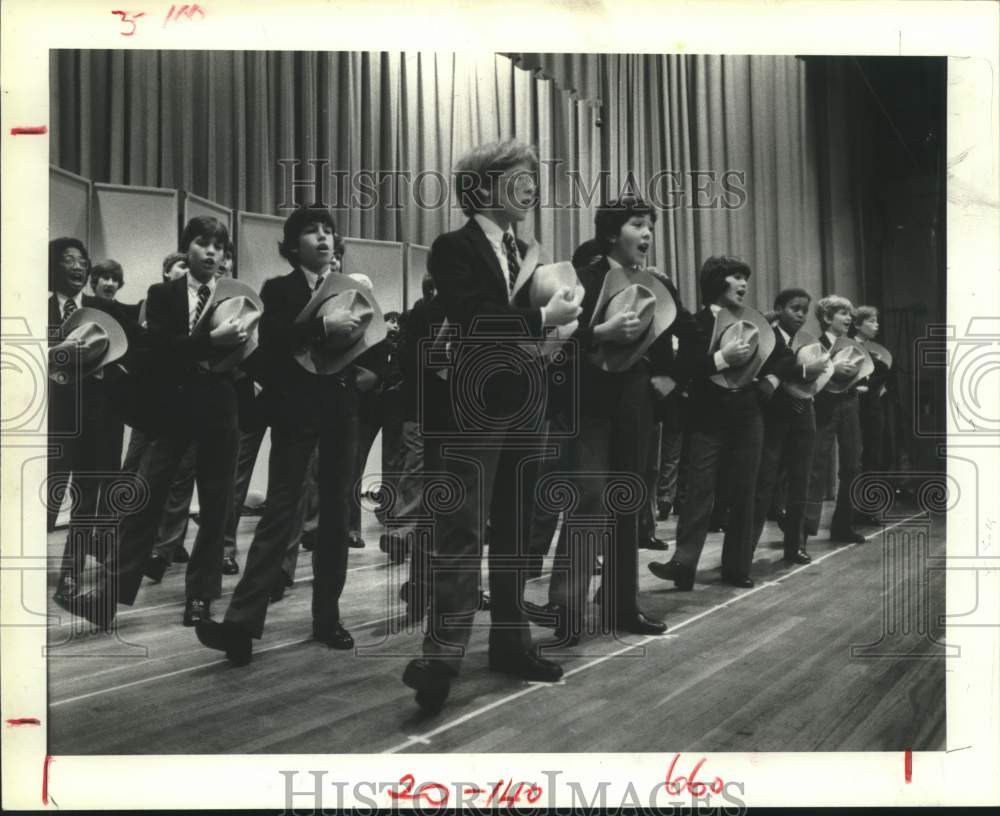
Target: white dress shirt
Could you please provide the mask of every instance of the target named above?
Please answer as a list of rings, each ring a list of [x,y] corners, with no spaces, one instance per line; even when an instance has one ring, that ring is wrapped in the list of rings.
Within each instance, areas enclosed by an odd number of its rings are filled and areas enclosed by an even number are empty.
[[[720,348],[713,356],[713,358],[717,371],[722,371],[730,367],[729,363],[727,363]],[[710,304],[709,308],[716,319],[720,310],[721,312],[722,307],[716,304]]]

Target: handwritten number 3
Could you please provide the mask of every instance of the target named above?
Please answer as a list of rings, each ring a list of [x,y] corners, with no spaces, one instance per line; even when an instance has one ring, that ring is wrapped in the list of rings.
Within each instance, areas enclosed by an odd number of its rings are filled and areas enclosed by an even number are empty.
[[[127,24],[132,26],[130,31],[121,31],[120,34],[127,37],[134,35],[137,29],[136,24],[136,20],[140,17],[145,16],[145,12],[138,12],[134,14],[121,10],[114,10],[110,13],[120,16],[123,25]]]

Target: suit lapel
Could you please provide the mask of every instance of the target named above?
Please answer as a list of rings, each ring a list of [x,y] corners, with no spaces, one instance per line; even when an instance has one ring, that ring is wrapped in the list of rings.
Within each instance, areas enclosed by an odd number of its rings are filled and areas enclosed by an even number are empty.
[[[296,315],[302,310],[309,301],[312,295],[311,289],[303,271],[299,267],[295,267],[290,276],[291,299],[294,306]]]
[[[492,272],[495,281],[506,300],[508,293],[506,278],[491,244],[480,226],[476,223],[474,219],[470,219],[467,223],[465,229],[469,238],[483,262]]]
[[[48,319],[49,327],[51,328],[58,329],[61,324],[61,315],[59,307],[57,295],[54,293],[49,297]]]
[[[827,349],[831,349],[832,345],[825,331],[820,334],[820,343]]]
[[[189,315],[189,308],[187,290],[187,276],[179,278],[173,283],[177,290],[173,293],[174,302],[173,307],[175,311],[178,322],[178,328],[182,328],[185,334],[190,334]]]

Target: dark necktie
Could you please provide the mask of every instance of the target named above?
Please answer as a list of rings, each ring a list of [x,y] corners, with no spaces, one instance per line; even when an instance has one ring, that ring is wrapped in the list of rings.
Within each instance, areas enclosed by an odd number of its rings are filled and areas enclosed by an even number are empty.
[[[194,315],[191,322],[191,328],[193,329],[202,313],[209,297],[211,293],[210,288],[204,283],[198,290],[198,298]]]
[[[313,292],[317,291],[321,286],[325,278],[325,275],[318,275],[314,287]]]
[[[70,317],[76,310],[77,306],[74,300],[70,298],[68,298],[65,303],[63,308],[63,312],[62,316],[64,321]]]
[[[507,260],[508,268],[508,292],[512,293],[514,288],[515,282],[520,270],[520,262],[514,237],[509,233],[503,233],[503,244]]]

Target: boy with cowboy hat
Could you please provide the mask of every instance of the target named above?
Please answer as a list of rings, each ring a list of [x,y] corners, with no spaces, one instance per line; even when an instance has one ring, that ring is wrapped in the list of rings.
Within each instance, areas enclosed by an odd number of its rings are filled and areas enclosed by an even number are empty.
[[[626,197],[601,205],[595,219],[596,243],[586,251],[599,253],[577,272],[584,292],[574,347],[579,357],[579,386],[570,396],[577,400],[578,434],[561,444],[569,445],[568,468],[576,473],[578,500],[574,514],[604,518],[613,535],[612,544],[604,549],[602,595],[605,617],[614,632],[659,635],[667,629],[664,623],[646,615],[638,606],[638,551],[642,532],[639,514],[646,511],[646,501],[623,507],[610,507],[608,472],[630,475],[632,490],[644,494],[654,405],[654,390],[672,369],[672,333],[684,329],[691,317],[680,307],[677,292],[668,280],[644,265],[652,241],[656,212],[638,197]],[[593,530],[575,526],[572,542],[565,522],[558,543],[546,612],[556,627],[556,646],[575,646],[583,631],[594,555],[584,543]]]
[[[228,229],[214,217],[201,216],[190,219],[181,234],[180,247],[187,255],[188,271],[183,277],[149,287],[145,305],[149,351],[147,370],[140,381],[146,402],[145,425],[152,439],[137,474],[148,488],[148,501],[121,519],[117,557],[110,563],[103,582],[88,596],[84,615],[108,630],[114,620],[117,602],[133,605],[151,552],[167,496],[179,465],[192,442],[197,446],[196,477],[201,508],[199,529],[187,570],[183,624],[189,627],[210,616],[210,602],[221,594],[221,567],[224,529],[231,508],[238,440],[237,399],[233,368],[252,345],[255,294],[242,284],[235,293],[227,288],[234,280],[222,284],[216,275],[228,242]]]
[[[287,217],[278,253],[293,265],[289,273],[268,279],[260,292],[264,307],[261,323],[258,375],[264,386],[263,398],[271,420],[271,449],[265,510],[257,526],[242,575],[222,622],[204,620],[195,629],[201,644],[224,652],[235,665],[246,665],[252,658],[252,640],[261,638],[270,597],[281,574],[281,563],[301,521],[298,511],[310,460],[317,445],[319,457],[319,532],[312,552],[314,573],[312,611],[314,637],[334,649],[351,649],[354,641],[340,619],[339,600],[346,579],[349,511],[356,446],[356,390],[345,379],[355,358],[386,335],[378,304],[365,288],[348,277],[333,271],[336,227],[329,209],[319,206],[301,206]]]
[[[691,590],[710,521],[720,466],[729,468],[731,505],[723,544],[722,581],[745,589],[754,586],[750,571],[752,559],[753,499],[764,434],[760,403],[761,388],[754,380],[775,344],[774,332],[761,314],[742,305],[751,271],[745,262],[728,256],[712,256],[704,262],[699,275],[703,309],[694,316],[696,330],[680,339],[679,368],[688,379],[687,420],[687,447],[682,467],[685,477],[686,495],[678,521],[676,554],[670,562],[652,562],[648,567],[657,577],[672,581],[682,590]]]
[[[116,362],[122,359],[139,328],[119,304],[83,294],[90,260],[82,241],[64,236],[49,243],[49,287],[51,294],[48,305],[49,352],[48,431],[54,454],[49,458],[47,528],[53,530],[61,501],[71,483],[73,500],[65,548],[54,597],[58,605],[74,613],[81,588],[81,573],[88,550],[100,557],[104,554],[94,545],[94,526],[98,517],[111,511],[105,494],[112,474],[119,471],[123,436],[120,391],[125,375]]]
[[[536,204],[537,157],[533,148],[514,139],[477,146],[457,163],[455,175],[456,194],[468,221],[462,228],[436,238],[427,263],[447,319],[457,334],[446,351],[454,363],[447,376],[452,389],[451,416],[447,418],[446,437],[455,454],[442,456],[443,469],[468,489],[456,510],[438,515],[433,544],[431,613],[421,659],[409,661],[402,681],[416,691],[417,704],[430,711],[440,710],[457,675],[479,603],[483,531],[490,520],[490,669],[528,680],[554,682],[562,676],[561,667],[538,656],[531,648],[530,630],[522,608],[523,572],[509,565],[526,542],[530,502],[529,487],[519,475],[519,466],[540,441],[532,432],[544,420],[545,385],[537,394],[532,391],[543,364],[524,358],[524,349],[545,337],[545,327],[572,323],[580,311],[571,291],[562,287],[540,308],[512,295],[528,249],[514,234],[513,225],[524,220]],[[479,378],[479,388],[464,390],[463,382]],[[499,357],[501,365],[481,364]]]
[[[754,549],[759,541],[771,502],[779,472],[784,463],[787,482],[786,514],[779,523],[784,535],[784,560],[793,564],[807,564],[812,560],[806,551],[803,530],[805,507],[815,434],[815,418],[812,398],[825,384],[832,372],[829,356],[816,340],[801,330],[808,315],[811,297],[804,289],[790,288],[780,291],[774,302],[775,318],[773,322],[775,346],[762,371],[764,377],[762,387],[773,392],[763,408],[764,424],[764,442],[757,481],[752,542]]]

